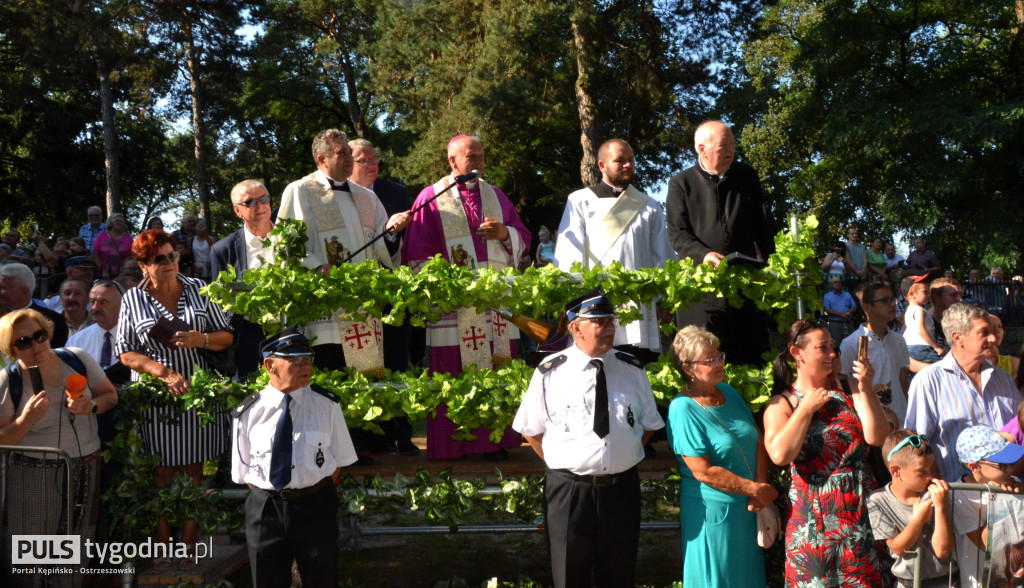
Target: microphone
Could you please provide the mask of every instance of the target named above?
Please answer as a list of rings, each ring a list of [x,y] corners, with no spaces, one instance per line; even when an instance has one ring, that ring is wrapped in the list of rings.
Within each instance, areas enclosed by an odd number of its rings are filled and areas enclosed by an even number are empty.
[[[470,173],[462,175],[456,176],[453,180],[458,184],[463,184],[470,181],[476,180],[480,176],[480,172],[477,170],[472,170]]]
[[[85,392],[88,383],[86,377],[78,374],[72,374],[67,377],[65,381],[65,393],[70,399],[74,400],[82,396]],[[75,414],[70,414],[70,422],[74,422],[75,418]]]

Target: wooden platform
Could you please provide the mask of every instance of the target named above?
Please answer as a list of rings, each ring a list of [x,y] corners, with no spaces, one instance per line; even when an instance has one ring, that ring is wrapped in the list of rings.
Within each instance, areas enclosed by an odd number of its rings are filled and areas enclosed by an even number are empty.
[[[193,570],[182,571],[174,569],[159,571],[152,568],[146,569],[136,575],[136,584],[150,586],[176,586],[182,583],[200,586],[228,578],[244,566],[248,565],[248,556],[245,544],[218,544],[214,543],[212,557],[203,558],[199,560],[199,566]]]

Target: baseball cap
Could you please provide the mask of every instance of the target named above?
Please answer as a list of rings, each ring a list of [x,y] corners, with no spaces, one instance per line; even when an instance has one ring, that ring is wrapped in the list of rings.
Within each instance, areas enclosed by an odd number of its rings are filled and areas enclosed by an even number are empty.
[[[958,437],[956,444],[956,449],[959,461],[964,464],[973,463],[984,460],[1000,464],[1013,464],[1024,458],[1024,447],[1010,442],[993,429],[987,426],[980,425],[970,427],[962,431]]]

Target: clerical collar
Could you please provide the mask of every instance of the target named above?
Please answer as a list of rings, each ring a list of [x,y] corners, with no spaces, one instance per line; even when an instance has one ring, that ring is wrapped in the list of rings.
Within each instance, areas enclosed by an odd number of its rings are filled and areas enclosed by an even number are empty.
[[[331,177],[319,170],[317,170],[316,175],[318,181],[322,184],[335,191],[343,191],[347,192],[350,191],[347,180],[343,180],[342,182],[335,182]]]
[[[703,164],[700,158],[698,158],[698,165],[702,171],[713,179],[717,181],[721,180],[729,170],[729,167],[724,173],[720,174],[707,170]]]
[[[602,180],[595,186],[592,189],[599,198],[616,198],[625,191],[625,188],[617,188],[610,185]]]

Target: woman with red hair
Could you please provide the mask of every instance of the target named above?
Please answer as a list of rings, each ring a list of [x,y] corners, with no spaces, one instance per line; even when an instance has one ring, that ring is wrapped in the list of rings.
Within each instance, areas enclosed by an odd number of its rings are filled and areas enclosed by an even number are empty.
[[[131,369],[133,382],[139,380],[142,373],[164,380],[171,396],[180,396],[189,390],[191,376],[195,370],[210,368],[200,349],[223,350],[231,344],[234,337],[226,317],[218,305],[199,293],[202,281],[179,275],[177,244],[173,236],[159,229],[143,231],[132,245],[132,254],[141,267],[144,277],[137,287],[129,290],[124,295],[118,322],[116,350],[122,362]],[[220,421],[203,426],[195,411],[187,411],[174,423],[174,408],[150,408],[148,422],[141,431],[148,451],[161,456],[161,463],[156,468],[156,483],[159,488],[169,485],[175,473],[182,472],[197,484],[201,482],[203,462],[218,457],[226,448],[226,422]],[[181,542],[193,546],[196,540],[196,525],[193,519],[183,524]],[[170,528],[162,517],[157,528],[158,541],[167,543],[170,538]],[[179,569],[195,568],[195,559],[187,557],[178,562]],[[158,558],[153,565],[158,569],[169,569],[172,563],[166,558]]]

